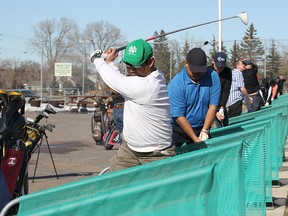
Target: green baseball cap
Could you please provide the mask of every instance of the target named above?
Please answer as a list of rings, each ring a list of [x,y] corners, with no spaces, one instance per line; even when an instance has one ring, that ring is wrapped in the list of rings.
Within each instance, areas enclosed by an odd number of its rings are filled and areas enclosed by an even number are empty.
[[[146,41],[142,39],[138,39],[133,41],[126,46],[123,59],[122,58],[121,62],[127,63],[133,66],[141,66],[148,58],[152,57],[153,53],[153,51],[151,45]]]

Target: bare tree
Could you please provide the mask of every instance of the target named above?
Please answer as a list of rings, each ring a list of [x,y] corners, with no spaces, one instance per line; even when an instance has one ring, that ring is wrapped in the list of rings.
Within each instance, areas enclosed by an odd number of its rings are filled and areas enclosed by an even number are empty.
[[[53,78],[54,66],[55,62],[60,62],[62,58],[66,55],[73,44],[71,43],[76,31],[78,31],[78,28],[75,22],[66,18],[62,18],[58,21],[55,19],[47,20],[43,21],[36,25],[33,29],[34,37],[29,40],[28,47],[43,57],[47,61],[48,65],[48,80],[51,82]]]
[[[111,47],[119,47],[124,45],[128,43],[124,40],[124,36],[122,36],[120,29],[113,25],[112,25],[106,21],[101,20],[103,21],[98,22],[94,22],[87,25],[84,31],[82,36],[82,40],[85,41],[85,52],[90,50],[90,52],[94,50],[100,49],[105,50]],[[98,74],[96,74],[96,89],[101,89],[106,88],[104,83]],[[87,53],[88,57],[91,53]]]
[[[100,49],[105,50],[110,47],[114,47],[121,46],[125,44],[124,38],[121,33],[120,29],[115,26],[110,24],[106,21],[101,20],[103,21],[91,23],[87,25],[83,33],[83,40],[88,43],[92,45],[93,50]]]

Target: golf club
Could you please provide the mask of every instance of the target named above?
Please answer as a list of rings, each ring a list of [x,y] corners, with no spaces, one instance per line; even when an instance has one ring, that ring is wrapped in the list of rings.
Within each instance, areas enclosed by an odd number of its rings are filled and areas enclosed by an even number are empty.
[[[235,18],[239,18],[242,22],[243,24],[247,25],[248,23],[248,17],[246,12],[242,12],[241,14],[234,16],[217,20],[212,21],[196,25],[180,29],[163,34],[157,36],[153,36],[145,40],[147,41],[154,40],[161,37],[175,33],[189,29],[205,25],[217,22],[226,20]],[[117,49],[116,52],[118,52],[125,49],[127,45],[126,45]]]

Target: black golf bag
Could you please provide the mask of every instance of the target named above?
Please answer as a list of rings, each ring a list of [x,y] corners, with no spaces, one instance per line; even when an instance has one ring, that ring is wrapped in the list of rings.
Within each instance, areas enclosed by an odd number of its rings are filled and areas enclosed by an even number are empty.
[[[117,130],[115,125],[113,124],[107,131],[104,135],[102,141],[102,146],[103,144],[106,150],[110,150],[118,143],[119,139],[119,135],[118,130]]]
[[[15,197],[20,196],[25,175],[26,171],[27,164],[27,160],[25,157],[26,148],[25,147],[24,141],[26,138],[26,134],[25,125],[26,123],[24,115],[25,107],[25,100],[23,94],[19,92],[11,92],[8,94],[5,90],[0,90],[0,104],[1,108],[0,129],[0,171],[3,178],[1,184],[1,191],[9,190],[9,201]],[[6,189],[4,187],[8,187]],[[4,199],[3,197],[0,199]],[[0,201],[1,206],[1,200]]]

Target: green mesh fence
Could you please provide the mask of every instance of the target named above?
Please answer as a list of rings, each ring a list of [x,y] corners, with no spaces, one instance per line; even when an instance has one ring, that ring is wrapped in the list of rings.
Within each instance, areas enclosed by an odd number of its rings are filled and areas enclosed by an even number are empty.
[[[210,148],[204,148],[205,144],[199,145],[200,150],[178,155],[174,157],[140,166],[80,181],[21,197],[19,215],[115,215],[216,215],[262,215],[265,210],[265,186],[264,177],[265,163],[260,164],[263,152],[259,148],[264,138],[264,131],[263,127],[255,128],[251,131],[243,131],[207,140],[206,145]],[[187,152],[192,145],[188,145],[182,152]],[[259,172],[251,171],[256,165]],[[121,205],[116,204],[121,199]],[[251,174],[254,177],[246,177]]]
[[[249,124],[249,121],[254,120],[261,122],[264,117],[272,113],[277,113],[277,118],[273,125],[273,137],[272,142],[268,144],[271,145],[274,150],[271,154],[272,160],[272,181],[279,181],[279,169],[283,164],[283,158],[282,160],[285,145],[287,136],[287,119],[288,101],[266,107],[258,111],[249,113],[245,113],[239,116],[230,119],[229,121],[232,125],[242,123]]]
[[[245,130],[249,131],[255,128],[263,126],[265,135],[265,142],[263,143],[263,147],[265,146],[265,160],[266,171],[265,174],[266,196],[266,204],[270,205],[273,203],[272,188],[272,172],[278,174],[279,169],[278,164],[278,160],[276,152],[277,148],[273,144],[277,135],[276,131],[277,127],[277,120],[280,114],[278,113],[273,113],[271,114],[263,116],[248,122],[239,122],[241,123],[231,125],[227,127],[214,129],[211,130],[211,135],[214,137],[224,136],[228,134],[234,133]],[[274,174],[274,179],[276,175]]]
[[[245,203],[246,215],[264,215],[266,207],[266,165],[265,161],[266,157],[266,149],[265,124],[251,124],[248,129],[244,126],[231,127],[227,127],[211,131],[212,139],[207,140],[206,145],[208,147],[212,147],[214,148],[220,145],[225,145],[230,142],[234,139],[242,140],[243,144],[243,149],[242,154],[244,175],[245,197]],[[180,152],[187,152],[192,144],[182,147],[185,150],[177,150]],[[218,143],[215,140],[222,140]],[[271,180],[270,182],[270,189],[271,187]],[[272,190],[270,193],[272,194]],[[272,197],[270,194],[270,198]]]
[[[214,137],[224,136],[228,134],[235,133],[239,132],[244,130],[252,132],[254,128],[263,127],[264,131],[264,141],[261,136],[261,143],[260,140],[256,143],[255,142],[247,143],[247,147],[251,148],[251,152],[253,153],[253,149],[257,149],[260,151],[264,151],[264,154],[256,152],[258,157],[261,156],[260,160],[258,161],[260,164],[260,168],[262,165],[262,161],[265,161],[265,170],[261,170],[265,176],[262,176],[266,178],[264,178],[266,189],[266,203],[272,204],[273,200],[272,193],[272,161],[271,152],[273,152],[272,146],[267,144],[272,142],[274,133],[273,128],[273,122],[275,122],[276,116],[278,114],[274,114],[266,116],[261,121],[255,120],[251,120],[248,124],[242,123],[236,124],[223,128],[218,128],[211,131],[211,135]],[[256,165],[248,167],[253,170]],[[246,175],[249,177],[254,177],[253,175],[249,176],[249,174]],[[257,144],[255,145],[261,145],[263,146],[251,146]],[[249,157],[245,159],[250,160]],[[250,157],[252,154],[247,155]],[[274,167],[275,171],[277,167]],[[247,186],[250,188],[250,185]],[[261,182],[262,185],[262,179]]]

